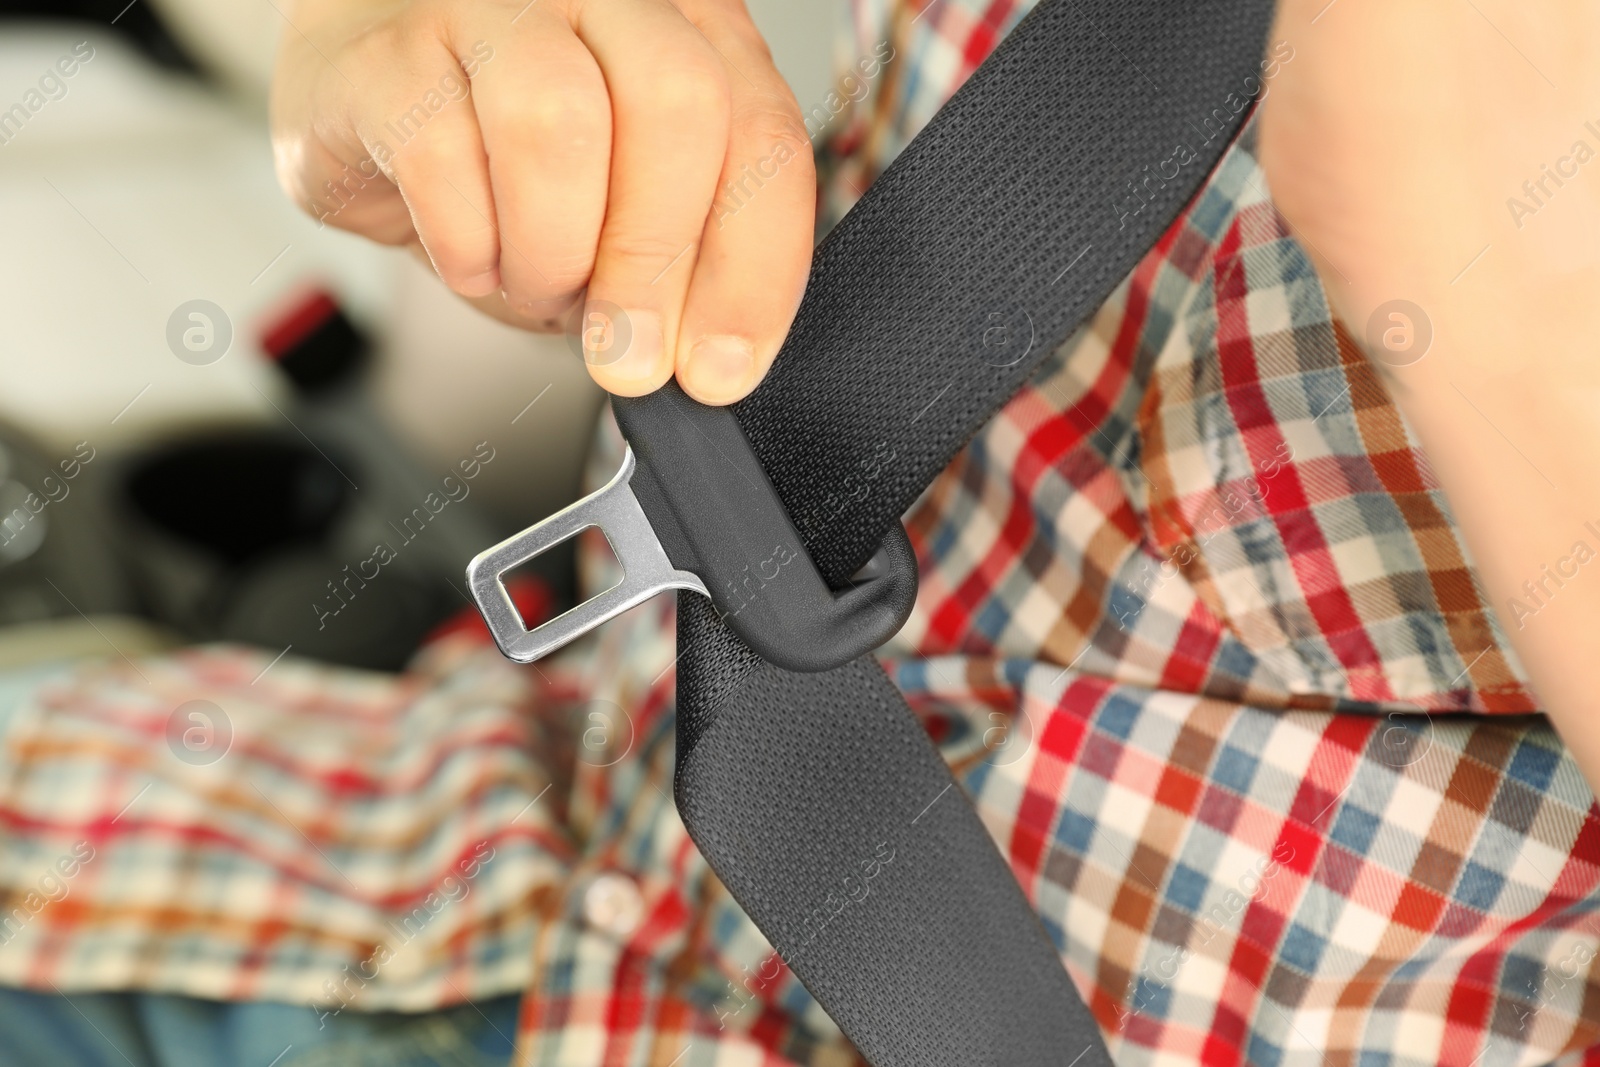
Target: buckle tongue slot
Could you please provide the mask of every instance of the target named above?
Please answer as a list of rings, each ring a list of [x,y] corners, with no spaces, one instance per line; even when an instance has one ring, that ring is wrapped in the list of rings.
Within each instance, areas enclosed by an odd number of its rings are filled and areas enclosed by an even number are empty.
[[[466,571],[470,590],[501,652],[518,663],[534,661],[662,591],[685,588],[711,599],[721,621],[764,660],[796,673],[832,670],[870,652],[896,633],[911,612],[917,589],[917,562],[903,526],[893,526],[870,561],[841,588],[832,588],[822,576],[732,411],[695,403],[673,382],[646,396],[612,401],[617,421],[629,443],[620,471],[600,490],[474,558]],[[591,525],[603,530],[624,573],[618,585],[529,630],[503,587],[503,575]]]
[[[475,557],[467,567],[468,587],[500,651],[515,662],[531,663],[659,593],[671,589],[687,589],[705,595],[710,595],[698,575],[673,567],[629,483],[637,467],[631,448],[627,449],[619,472],[601,489]],[[618,584],[529,630],[504,587],[503,575],[591,526],[599,528],[610,544],[624,575]]]

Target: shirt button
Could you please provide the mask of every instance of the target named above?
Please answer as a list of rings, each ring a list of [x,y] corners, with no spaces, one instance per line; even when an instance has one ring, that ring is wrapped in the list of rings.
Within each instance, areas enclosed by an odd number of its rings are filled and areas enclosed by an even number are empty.
[[[632,879],[619,873],[605,872],[596,877],[585,890],[583,908],[585,918],[592,927],[619,939],[625,939],[632,935],[641,923],[644,912],[644,903],[640,890]]]

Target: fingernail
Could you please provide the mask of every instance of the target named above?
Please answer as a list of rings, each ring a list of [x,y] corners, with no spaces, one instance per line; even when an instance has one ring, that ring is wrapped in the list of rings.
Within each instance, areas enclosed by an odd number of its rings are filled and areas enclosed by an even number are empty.
[[[623,311],[602,303],[586,307],[582,328],[584,359],[593,368],[602,369],[605,375],[620,382],[647,380],[656,375],[663,355],[663,329],[660,315],[651,311]]]
[[[482,273],[463,280],[460,285],[458,291],[464,296],[471,298],[486,296],[500,288],[500,272],[496,266]]]
[[[750,342],[737,336],[719,335],[703,338],[694,344],[680,376],[681,385],[694,397],[705,404],[724,404],[739,399],[747,392],[755,367],[754,349]]]

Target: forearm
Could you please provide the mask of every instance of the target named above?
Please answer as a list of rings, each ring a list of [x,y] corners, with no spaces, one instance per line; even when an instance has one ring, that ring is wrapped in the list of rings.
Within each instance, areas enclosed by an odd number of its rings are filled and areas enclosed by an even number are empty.
[[[1600,161],[1600,9],[1590,0],[1382,3],[1281,0],[1274,38],[1293,42],[1296,59],[1284,66],[1263,106],[1260,149],[1275,202],[1311,257],[1340,318],[1363,339],[1436,471],[1486,589],[1552,720],[1594,786],[1600,792],[1600,557],[1600,377]],[[1408,301],[1431,321],[1435,337],[1427,353],[1385,351],[1384,332],[1393,324],[1404,349],[1404,325],[1386,318],[1393,301]],[[1436,534],[1417,528],[1419,542]]]
[[[1393,395],[1417,433],[1467,541],[1484,586],[1551,719],[1594,788],[1600,793],[1600,471],[1600,361],[1593,358],[1600,327],[1590,299],[1506,315],[1504,302],[1473,299],[1479,286],[1517,287],[1528,280],[1496,276],[1517,264],[1490,265],[1476,284],[1437,299],[1434,347],[1420,363],[1388,372]],[[1600,280],[1580,277],[1555,280],[1541,272],[1548,285],[1593,294]],[[1503,309],[1491,318],[1481,308]]]

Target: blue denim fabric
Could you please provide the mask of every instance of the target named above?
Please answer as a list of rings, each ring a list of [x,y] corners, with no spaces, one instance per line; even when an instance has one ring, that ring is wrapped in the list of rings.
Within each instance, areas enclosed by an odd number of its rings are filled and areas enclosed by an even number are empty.
[[[0,1067],[506,1067],[511,1058],[520,994],[422,1014],[344,1012],[320,1016],[308,1006],[276,1003],[225,1003],[171,995],[110,993],[65,996],[0,988]]]

